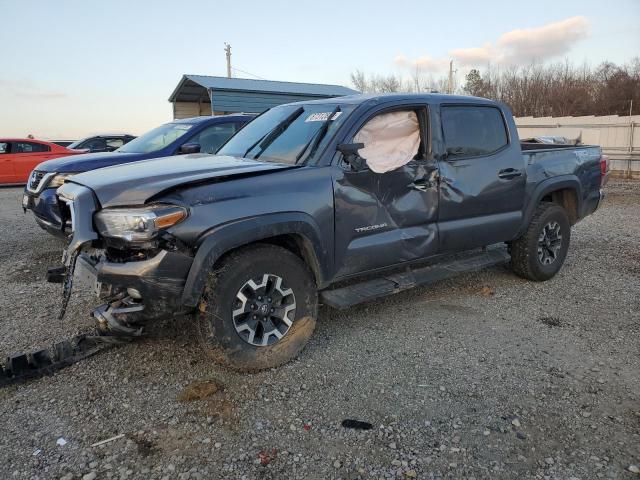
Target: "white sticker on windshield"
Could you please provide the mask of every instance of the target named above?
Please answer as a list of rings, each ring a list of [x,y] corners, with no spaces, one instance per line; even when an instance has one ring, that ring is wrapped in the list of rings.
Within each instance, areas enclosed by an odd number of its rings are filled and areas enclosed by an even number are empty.
[[[305,119],[305,122],[322,122],[327,121],[327,120],[332,112],[318,112],[320,113],[316,113],[309,115],[310,116]],[[334,121],[340,116],[342,112],[337,112],[332,116],[332,121]]]
[[[177,130],[182,130],[186,131],[192,128],[193,125],[189,124],[176,124],[174,128]]]

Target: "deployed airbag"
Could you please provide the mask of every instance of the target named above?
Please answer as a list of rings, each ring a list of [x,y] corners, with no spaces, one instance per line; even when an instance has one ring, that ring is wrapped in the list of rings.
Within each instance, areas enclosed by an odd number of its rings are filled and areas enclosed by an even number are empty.
[[[400,111],[381,114],[368,121],[354,137],[354,143],[362,143],[366,146],[358,151],[359,155],[366,160],[367,164],[371,170],[377,173],[384,173],[398,168],[406,164],[416,156],[420,143],[420,137],[419,124],[416,113],[412,111]]]

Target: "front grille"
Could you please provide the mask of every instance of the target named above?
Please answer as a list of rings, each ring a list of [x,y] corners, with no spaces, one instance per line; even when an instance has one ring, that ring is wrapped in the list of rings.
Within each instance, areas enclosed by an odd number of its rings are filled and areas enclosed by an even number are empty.
[[[28,185],[30,190],[34,191],[38,191],[37,190],[45,174],[45,172],[37,171],[34,170],[31,174],[29,178]]]
[[[28,180],[27,185],[27,190],[32,193],[38,193],[46,188],[52,177],[55,176],[55,172],[46,172],[38,171],[34,170],[31,174]]]

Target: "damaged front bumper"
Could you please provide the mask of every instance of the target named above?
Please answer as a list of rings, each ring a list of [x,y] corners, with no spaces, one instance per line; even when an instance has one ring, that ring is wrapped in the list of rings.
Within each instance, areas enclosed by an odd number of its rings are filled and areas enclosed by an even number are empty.
[[[94,290],[103,298],[113,298],[121,294],[125,295],[144,308],[136,311],[136,318],[147,319],[185,312],[181,302],[183,289],[193,260],[191,256],[178,252],[160,250],[157,254],[143,260],[129,261],[120,263],[108,261],[104,257],[97,261],[95,256],[87,252],[80,254],[77,261],[82,272],[90,271],[93,278]]]
[[[71,217],[72,231],[68,245],[63,255],[64,268],[58,278],[65,283],[65,295],[69,296],[72,282],[76,280],[92,290],[108,302],[94,311],[94,315],[98,321],[103,323],[115,315],[128,314],[135,322],[187,312],[182,305],[182,295],[185,283],[194,258],[187,253],[159,248],[151,249],[126,259],[109,257],[106,252],[104,242],[97,234],[93,227],[93,214],[98,210],[98,203],[91,189],[72,183],[66,183],[57,190],[61,200],[68,204]]]

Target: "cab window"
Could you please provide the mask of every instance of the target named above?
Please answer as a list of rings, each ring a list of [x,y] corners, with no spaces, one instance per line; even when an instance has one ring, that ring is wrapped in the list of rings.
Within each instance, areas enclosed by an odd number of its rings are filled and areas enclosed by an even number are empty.
[[[397,110],[381,113],[368,120],[360,129],[353,138],[353,143],[360,143],[365,146],[359,150],[358,155],[365,160],[368,166],[374,173],[383,173],[397,169],[413,160],[425,160],[425,143],[423,137],[424,109],[410,109],[408,110]]]
[[[489,155],[499,150],[508,144],[507,130],[500,110],[494,107],[484,106],[442,106],[441,112],[442,127],[447,157],[451,159]]]

